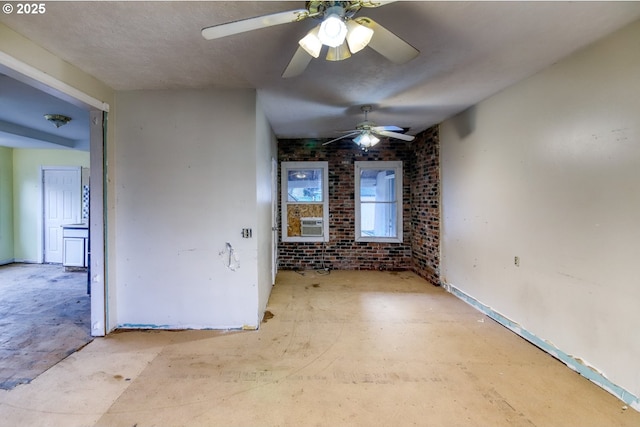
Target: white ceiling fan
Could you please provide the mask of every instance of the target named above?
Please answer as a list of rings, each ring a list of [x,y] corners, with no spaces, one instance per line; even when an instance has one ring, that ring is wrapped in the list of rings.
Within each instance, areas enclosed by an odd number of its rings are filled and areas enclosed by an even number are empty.
[[[347,59],[353,54],[368,46],[391,61],[399,64],[407,62],[416,57],[419,51],[396,35],[368,17],[353,17],[363,7],[372,8],[391,3],[396,0],[361,1],[307,1],[304,9],[299,9],[255,17],[212,26],[202,29],[202,36],[208,40],[220,38],[272,26],[313,18],[322,21],[298,41],[299,46],[282,76],[286,78],[296,76],[302,73],[313,58],[319,58],[323,46],[328,46],[326,60],[337,61]]]
[[[416,137],[400,133],[404,129],[393,125],[383,126],[377,126],[373,121],[368,121],[367,116],[372,108],[370,105],[365,105],[360,108],[365,113],[365,120],[357,125],[354,130],[346,131],[345,135],[323,143],[323,145],[327,145],[339,140],[346,138],[352,138],[355,143],[365,151],[376,144],[381,140],[377,136],[399,139],[405,141],[413,141]]]

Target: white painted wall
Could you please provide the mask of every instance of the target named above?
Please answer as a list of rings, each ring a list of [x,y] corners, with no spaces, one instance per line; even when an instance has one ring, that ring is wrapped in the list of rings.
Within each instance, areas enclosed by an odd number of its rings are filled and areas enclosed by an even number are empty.
[[[543,340],[547,340],[566,353],[583,360],[602,372],[607,379],[640,397],[640,308],[640,263],[637,258],[640,251],[640,21],[489,99],[441,126],[442,208],[442,281],[456,287],[514,321]],[[520,267],[514,265],[514,256],[520,256]]]
[[[266,137],[257,135],[256,92],[251,90],[179,90],[173,91],[139,91],[118,93],[115,166],[116,207],[115,253],[118,325],[126,327],[197,328],[233,328],[258,326],[259,265],[258,236],[263,225],[262,190],[257,190],[258,172],[263,176],[268,153],[256,145]],[[228,267],[229,253],[225,252],[228,241],[239,258],[235,271]],[[242,228],[253,228],[254,237],[247,239],[241,237]],[[268,251],[259,257],[270,256]],[[259,131],[267,131],[263,124]]]

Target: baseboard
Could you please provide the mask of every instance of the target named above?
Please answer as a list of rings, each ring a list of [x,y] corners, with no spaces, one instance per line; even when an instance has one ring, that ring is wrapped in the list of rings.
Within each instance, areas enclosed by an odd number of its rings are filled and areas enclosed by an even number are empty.
[[[41,264],[40,262],[32,260],[24,259],[15,259],[11,262],[15,263],[26,264]]]
[[[214,330],[219,331],[256,330],[259,328],[249,325],[219,326],[215,326],[192,324],[181,325],[159,324],[133,323],[123,323],[117,325],[113,330],[165,330],[170,331],[193,330]]]
[[[14,260],[16,259],[8,259],[4,260],[0,260],[0,265],[4,265],[11,264],[17,261]]]
[[[442,287],[447,291],[512,331],[557,359],[592,382],[618,398],[634,409],[640,412],[640,398],[621,387],[613,383],[595,368],[584,363],[584,361],[574,356],[569,355],[548,342],[540,338],[523,328],[517,323],[497,312],[490,307],[482,303],[476,299],[450,284],[443,283]]]

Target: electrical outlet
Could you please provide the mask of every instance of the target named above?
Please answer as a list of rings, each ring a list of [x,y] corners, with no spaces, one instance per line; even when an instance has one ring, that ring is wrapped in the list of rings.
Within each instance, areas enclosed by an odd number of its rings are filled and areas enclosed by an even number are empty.
[[[252,236],[252,229],[250,228],[243,228],[241,234],[243,238],[251,238]]]
[[[515,256],[514,259],[514,265],[518,267],[520,266],[520,258],[519,256]]]

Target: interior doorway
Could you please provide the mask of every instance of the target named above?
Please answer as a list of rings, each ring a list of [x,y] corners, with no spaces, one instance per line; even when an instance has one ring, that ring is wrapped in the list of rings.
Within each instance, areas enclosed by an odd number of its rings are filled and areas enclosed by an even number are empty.
[[[0,367],[20,362],[18,355],[33,357],[23,361],[26,368],[39,366],[43,360],[52,357],[51,366],[83,346],[95,336],[105,336],[108,326],[105,321],[104,204],[104,149],[106,112],[109,106],[57,80],[50,75],[12,58],[0,56],[0,83],[5,82],[12,90],[2,90],[3,96],[0,102],[0,123],[10,123],[10,127],[3,129],[7,137],[2,139],[4,147],[3,154],[14,167],[2,177],[11,180],[13,192],[2,203],[15,203],[12,217],[7,217],[11,224],[13,243],[6,245],[13,252],[3,256],[3,263],[11,263],[0,267],[0,275],[13,267],[21,270],[16,280],[3,276],[0,283],[4,289],[0,306],[0,320],[4,326],[1,331],[11,335],[11,342],[0,338]],[[90,172],[90,213],[87,217],[91,244],[95,246],[88,271],[92,274],[67,272],[60,264],[59,226],[50,224],[45,227],[45,215],[51,219],[62,213],[62,222],[78,222],[81,212],[78,203],[82,196],[82,173],[85,169]],[[58,184],[58,196],[49,197],[43,189],[49,169],[46,165],[81,165],[82,168],[72,168],[74,176],[69,185],[80,190],[80,197],[74,189],[73,195],[65,195],[66,175]],[[76,119],[60,129],[52,130],[43,117],[44,113],[67,113],[61,101],[83,110],[84,114],[65,114]],[[29,381],[32,374],[19,374],[19,366],[11,366],[15,372],[0,379],[7,387]],[[87,137],[82,139],[83,147],[77,146],[79,139],[59,131],[71,128],[76,123],[84,127]],[[80,152],[86,152],[85,162],[59,160],[61,156]],[[20,89],[15,81],[30,89],[29,93],[41,101],[36,102],[28,96],[21,97],[12,91]],[[25,154],[21,148],[38,150],[38,155]],[[45,240],[48,247],[56,249],[45,256]],[[51,155],[56,161],[40,160],[45,155]],[[15,201],[24,188],[24,198]],[[61,205],[55,214],[49,208]],[[22,216],[23,208],[33,213]],[[80,181],[76,184],[77,171],[80,171]],[[12,129],[19,129],[19,133],[11,134]],[[9,104],[18,98],[20,103]],[[42,126],[42,130],[31,126]],[[38,316],[47,312],[44,318]],[[69,346],[69,340],[76,342]]]
[[[14,117],[5,117],[4,113],[18,111],[25,116],[32,114],[31,121],[44,121],[43,129],[29,130],[27,122],[20,122],[22,138],[12,138],[9,128],[5,133],[3,153],[13,167],[1,177],[10,181],[12,192],[8,197],[1,199],[0,203],[13,203],[13,216],[8,218],[14,231],[10,247],[13,252],[4,256],[0,270],[0,389],[7,389],[29,382],[38,375],[90,342],[94,336],[105,335],[104,276],[99,269],[102,264],[103,251],[98,250],[95,258],[98,269],[94,270],[98,279],[92,281],[89,268],[69,270],[63,266],[63,225],[86,222],[88,228],[93,220],[97,242],[101,242],[103,233],[102,192],[103,166],[103,111],[94,114],[87,105],[82,115],[73,113],[79,108],[66,110],[60,100],[49,100],[50,94],[37,94],[34,87],[19,81],[9,81],[6,74],[0,81],[0,90],[3,94],[1,121],[10,124]],[[47,111],[61,111],[74,118],[77,126],[83,126],[86,136],[82,147],[54,146],[69,143],[70,138],[59,132],[42,118],[42,104],[47,104]],[[85,216],[83,183],[92,188],[98,197],[95,210]],[[94,295],[89,295],[90,283],[96,291],[96,301],[94,310]],[[27,95],[19,99],[23,85]],[[10,96],[16,96],[15,104],[10,104]]]
[[[105,255],[106,247],[105,237],[106,229],[105,207],[106,145],[106,126],[109,104],[77,89],[68,83],[60,80],[50,74],[21,61],[15,57],[0,55],[0,76],[14,80],[47,95],[52,99],[65,102],[69,105],[82,109],[88,116],[88,121],[90,137],[86,139],[86,149],[90,154],[90,209],[88,225],[89,259],[89,286],[91,290],[91,335],[96,336],[104,336],[111,328],[108,322],[110,318],[107,314],[107,295]],[[22,137],[19,142],[57,144],[59,149],[76,149],[77,139],[56,137],[41,141],[41,136],[54,133],[49,128],[31,130],[29,126],[43,122],[42,115],[56,110],[42,111],[31,120],[18,108],[0,108],[0,122],[12,122],[4,117],[5,114],[21,112],[19,116],[15,116],[11,119],[24,121],[18,126],[13,125],[12,129],[21,129]],[[42,215],[38,218],[39,226],[25,226],[19,230],[28,229],[29,234],[42,228]],[[14,101],[4,89],[0,104]],[[40,241],[38,259],[43,260],[42,250],[43,245]],[[19,214],[14,216],[13,221],[23,221]],[[73,125],[74,121],[64,126],[60,129],[66,129]],[[21,259],[10,256],[3,259]],[[44,104],[39,102],[39,107],[43,110]],[[20,248],[21,242],[12,246]],[[38,238],[42,240],[42,230]],[[87,124],[86,118],[82,123]]]

